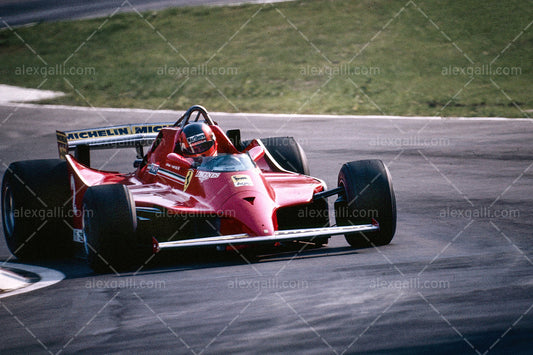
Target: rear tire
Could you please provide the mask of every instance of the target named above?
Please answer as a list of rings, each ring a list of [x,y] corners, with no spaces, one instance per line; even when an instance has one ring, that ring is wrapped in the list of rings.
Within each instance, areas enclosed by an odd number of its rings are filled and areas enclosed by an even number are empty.
[[[67,162],[59,159],[49,159],[47,160],[35,160],[15,162],[10,165],[4,175],[2,183],[1,199],[2,207],[2,219],[5,238],[9,249],[19,260],[35,260],[35,259],[66,256],[72,253],[72,230],[69,226],[70,196]]]
[[[148,259],[151,251],[148,243],[141,245],[136,238],[137,220],[135,206],[131,194],[125,185],[118,184],[113,184],[89,187],[84,195],[83,204],[83,227],[89,266],[96,272],[101,273],[114,272],[129,269],[140,265]]]
[[[267,138],[261,138],[261,141],[267,150],[283,169],[305,175],[309,175],[309,167],[307,158],[304,151],[298,142],[292,137],[271,137]],[[242,142],[245,148],[250,142],[250,141]]]
[[[370,224],[373,217],[379,222],[380,230],[376,232],[363,232],[346,234],[345,237],[350,246],[359,248],[389,244],[394,235],[396,227],[396,201],[389,171],[381,160],[362,160],[347,163],[342,166],[338,178],[338,186],[344,187],[344,192],[335,203],[335,212],[337,225],[344,226],[363,224]]]

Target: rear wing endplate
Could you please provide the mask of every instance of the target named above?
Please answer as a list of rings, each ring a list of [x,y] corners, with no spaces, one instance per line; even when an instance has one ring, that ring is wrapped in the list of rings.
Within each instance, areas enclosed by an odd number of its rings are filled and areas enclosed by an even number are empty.
[[[137,148],[137,155],[143,156],[142,147],[152,144],[155,139],[162,128],[172,126],[174,122],[159,122],[161,123],[133,124],[78,130],[68,131],[56,131],[58,150],[60,158],[65,159],[66,155],[73,151],[76,159],[81,163],[87,166],[90,166],[90,150],[100,149]]]

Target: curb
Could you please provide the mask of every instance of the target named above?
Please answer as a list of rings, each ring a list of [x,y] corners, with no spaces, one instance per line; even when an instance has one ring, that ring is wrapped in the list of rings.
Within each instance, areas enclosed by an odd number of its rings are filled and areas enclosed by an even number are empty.
[[[59,282],[65,278],[64,274],[56,270],[38,266],[5,262],[0,264],[0,298],[8,297],[14,295],[28,292],[49,286]]]
[[[36,274],[26,272],[14,268],[10,268],[0,267],[0,293],[8,292],[28,286],[40,280],[40,277]]]

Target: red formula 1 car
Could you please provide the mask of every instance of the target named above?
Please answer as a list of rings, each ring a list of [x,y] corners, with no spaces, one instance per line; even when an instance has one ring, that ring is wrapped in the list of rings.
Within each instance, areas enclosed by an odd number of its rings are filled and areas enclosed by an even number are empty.
[[[2,218],[7,244],[12,253],[20,259],[69,254],[78,249],[84,251],[91,267],[98,272],[127,268],[142,264],[154,253],[165,249],[199,247],[227,247],[297,241],[325,245],[331,235],[344,235],[349,244],[357,247],[388,244],[393,237],[396,225],[395,198],[388,170],[380,160],[355,161],[344,164],[339,172],[337,188],[328,190],[322,180],[309,176],[307,160],[299,144],[291,137],[275,137],[241,142],[239,130],[222,131],[202,106],[193,106],[175,123],[128,125],[64,132],[57,131],[60,159],[23,161],[11,163],[2,181]],[[90,151],[96,149],[114,149],[124,147],[137,148],[136,170],[130,174],[90,169]],[[330,226],[327,198],[331,196],[338,196],[334,204],[336,225]],[[143,146],[151,145],[149,151],[144,155]]]

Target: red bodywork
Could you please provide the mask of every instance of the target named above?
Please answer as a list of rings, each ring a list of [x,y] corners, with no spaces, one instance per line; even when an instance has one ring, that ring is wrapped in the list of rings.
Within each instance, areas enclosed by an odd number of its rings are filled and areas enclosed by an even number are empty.
[[[123,184],[127,186],[135,203],[136,211],[157,210],[169,217],[175,216],[215,216],[219,222],[216,228],[219,235],[247,233],[250,237],[272,235],[278,230],[277,212],[279,208],[312,203],[314,194],[325,190],[325,183],[319,179],[286,171],[279,167],[258,141],[253,140],[243,152],[239,152],[218,126],[211,126],[216,136],[218,155],[231,155],[248,154],[255,163],[255,167],[242,171],[216,172],[202,170],[191,166],[191,162],[173,152],[180,131],[179,127],[166,127],[161,129],[157,138],[152,145],[143,163],[136,171],[126,174],[95,170],[81,164],[72,155],[65,155],[69,165],[74,211],[81,211],[84,192],[90,186],[109,184]],[[83,223],[80,213],[74,213],[73,226],[75,230],[74,240],[81,242]],[[152,233],[157,239],[157,230]],[[198,237],[192,235],[188,238]]]

